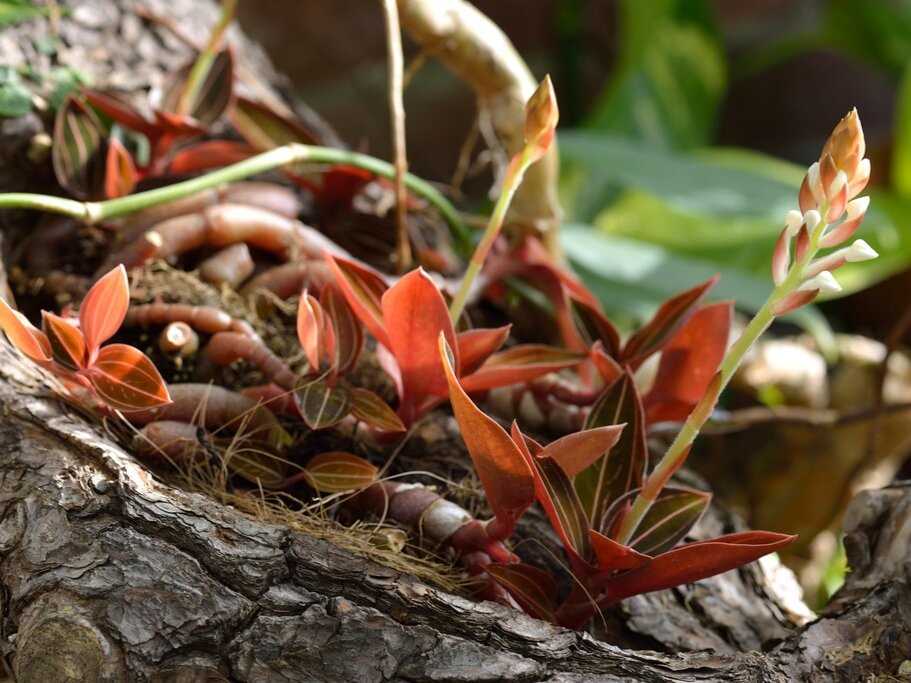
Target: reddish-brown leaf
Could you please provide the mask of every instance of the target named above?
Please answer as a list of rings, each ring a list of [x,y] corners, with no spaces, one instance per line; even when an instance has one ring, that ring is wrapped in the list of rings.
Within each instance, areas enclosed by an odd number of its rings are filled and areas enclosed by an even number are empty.
[[[550,457],[560,466],[568,477],[572,478],[592,465],[600,458],[607,455],[608,451],[614,446],[620,437],[625,425],[617,425],[597,427],[569,434],[549,444],[541,450],[540,455],[544,457]]]
[[[613,502],[631,490],[641,486],[647,463],[648,453],[643,409],[633,377],[627,370],[624,375],[607,388],[592,408],[586,423],[586,428],[620,424],[626,424],[619,440],[608,457],[603,458],[577,476],[575,484],[594,529],[604,531],[605,512]]]
[[[443,335],[448,345],[453,348],[456,343],[455,333],[446,303],[436,285],[422,269],[417,269],[404,276],[383,295],[381,304],[390,350],[396,358],[402,376],[403,394],[399,411],[407,425],[417,416],[416,409],[429,397],[447,396],[448,391],[446,377],[440,359],[439,335]],[[452,362],[458,374],[459,360],[456,354]]]
[[[185,146],[172,156],[168,166],[169,173],[177,175],[196,173],[233,164],[243,160],[255,154],[256,150],[246,143],[230,140],[210,140]]]
[[[32,360],[39,363],[50,362],[52,353],[49,341],[44,333],[35,327],[19,312],[10,307],[4,299],[0,296],[0,328],[2,328],[9,340],[19,351]]]
[[[605,386],[613,384],[623,373],[622,367],[607,353],[601,341],[596,341],[590,350],[590,357],[597,370],[604,382]]]
[[[92,363],[95,355],[101,345],[115,334],[122,324],[129,306],[129,284],[126,270],[123,265],[118,265],[95,283],[84,298],[79,310],[80,326],[89,357],[88,364]]]
[[[340,288],[352,310],[361,322],[380,344],[389,348],[390,344],[384,321],[381,301],[388,288],[382,276],[366,266],[327,253],[326,258],[335,276],[335,282]]]
[[[111,407],[123,411],[130,411],[154,408],[170,403],[171,399],[165,382],[150,359],[136,348],[122,344],[111,344],[101,349],[94,363],[84,372],[100,398]]]
[[[340,289],[333,283],[329,283],[324,286],[320,296],[320,302],[326,315],[334,330],[335,342],[335,365],[339,373],[344,374],[355,367],[362,351],[364,342],[363,328],[351,309]]]
[[[231,104],[233,95],[234,71],[233,55],[230,49],[223,49],[214,58],[195,91],[187,95],[186,89],[191,86],[188,79],[193,67],[195,60],[178,71],[165,93],[162,104],[163,113],[172,114],[179,117],[188,116],[201,127],[207,128],[219,120]]]
[[[75,371],[86,366],[86,347],[84,338],[80,330],[73,324],[61,317],[46,311],[42,311],[42,328],[49,342],[53,359],[56,363],[69,370]]]
[[[304,470],[308,481],[313,488],[322,493],[333,493],[357,490],[367,487],[376,481],[378,470],[375,466],[362,458],[347,452],[335,451],[320,454],[311,459],[307,464]]]
[[[300,297],[296,324],[298,338],[310,366],[311,372],[319,372],[321,364],[320,360],[324,354],[326,341],[325,336],[325,314],[318,300],[305,290]]]
[[[557,587],[554,577],[547,572],[527,564],[519,563],[515,564],[492,564],[486,567],[487,572],[495,581],[506,589],[524,611],[535,618],[555,623],[555,616]]]
[[[242,96],[237,96],[229,114],[232,125],[251,146],[260,151],[266,151],[275,147],[295,142],[309,144],[320,143],[318,136],[309,130],[298,121],[282,115],[265,105]]]
[[[457,334],[458,353],[460,361],[460,371],[463,376],[468,375],[476,370],[495,352],[501,347],[508,337],[512,325],[508,325],[498,328],[485,328],[468,330]]]
[[[583,302],[572,299],[570,303],[573,317],[578,331],[587,347],[592,347],[595,343],[600,341],[606,353],[612,358],[616,358],[620,352],[620,335],[614,326],[600,310]]]
[[[639,568],[649,562],[651,558],[628,546],[623,545],[592,529],[590,533],[596,557],[599,571],[604,572],[622,571]]]
[[[138,178],[138,173],[131,155],[119,140],[115,138],[109,138],[108,142],[105,169],[105,196],[110,199],[127,195],[134,189]]]
[[[58,183],[76,197],[83,199],[100,199],[104,197],[105,183],[105,147],[101,124],[94,112],[72,93],[64,102],[58,111],[55,120],[53,140],[51,153],[54,170]]]
[[[322,379],[316,379],[295,390],[295,398],[300,412],[308,426],[315,430],[327,428],[339,422],[351,412],[351,398],[350,393],[344,386],[331,386]]]
[[[661,305],[651,320],[628,339],[623,349],[620,360],[635,369],[652,354],[662,349],[694,312],[697,306],[707,292],[717,281],[719,277],[715,276],[705,282],[670,299]]]
[[[663,349],[657,373],[652,388],[643,399],[648,423],[684,420],[705,392],[725,353],[731,325],[732,306],[728,301],[701,307],[679,330]]]
[[[156,126],[128,102],[115,93],[89,89],[84,89],[80,92],[94,108],[117,123],[133,131],[141,133],[150,138],[156,137],[158,133]]]
[[[381,431],[394,433],[406,431],[406,427],[388,404],[379,396],[373,392],[362,388],[352,388],[351,393],[351,412],[354,417]]]
[[[439,336],[439,354],[448,384],[453,410],[463,438],[488,499],[501,528],[503,537],[508,536],[519,518],[535,499],[534,477],[529,464],[510,437],[497,422],[483,413],[471,400],[460,385],[454,370],[445,335],[441,332]]]
[[[575,366],[586,359],[586,354],[541,344],[522,344],[492,355],[478,370],[462,379],[463,388],[468,392],[480,391],[516,383],[526,382],[548,373]]]
[[[750,531],[723,536],[707,541],[687,544],[658,556],[645,566],[619,575],[608,583],[607,593],[609,604],[633,595],[664,589],[700,580],[735,568],[753,561],[764,555],[779,550],[795,540],[796,536],[763,531]]]
[[[634,537],[629,544],[639,551],[651,555],[657,555],[671,549],[681,540],[699,520],[711,501],[711,493],[682,488],[666,487],[660,493],[638,526]]]

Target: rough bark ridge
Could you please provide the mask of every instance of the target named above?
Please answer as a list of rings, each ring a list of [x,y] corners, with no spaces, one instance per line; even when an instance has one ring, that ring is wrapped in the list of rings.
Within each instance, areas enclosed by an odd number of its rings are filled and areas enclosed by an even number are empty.
[[[20,681],[427,681],[512,681],[719,680],[758,681],[890,679],[911,667],[911,600],[909,548],[911,533],[911,488],[901,486],[861,496],[848,515],[848,548],[853,574],[823,619],[798,629],[799,609],[781,598],[768,564],[753,565],[700,584],[632,599],[607,617],[612,638],[655,651],[621,648],[539,622],[506,608],[454,596],[318,540],[250,518],[206,498],[165,487],[103,433],[51,398],[40,377],[2,342],[0,352],[0,572],[0,652]],[[166,31],[138,20],[126,4],[83,0],[60,22],[61,60],[90,72],[99,84],[119,80],[130,89],[144,88],[186,59],[190,52]],[[20,153],[41,122],[28,118],[4,122],[0,149],[3,171],[12,173],[12,158],[30,171],[10,176],[36,190],[34,166]],[[12,63],[45,59],[28,51],[49,31],[48,22],[31,22],[0,35],[0,56]],[[199,38],[217,13],[212,2],[151,2]],[[709,521],[712,533],[730,530],[731,518],[715,510]],[[265,75],[271,73],[264,61],[252,60]]]

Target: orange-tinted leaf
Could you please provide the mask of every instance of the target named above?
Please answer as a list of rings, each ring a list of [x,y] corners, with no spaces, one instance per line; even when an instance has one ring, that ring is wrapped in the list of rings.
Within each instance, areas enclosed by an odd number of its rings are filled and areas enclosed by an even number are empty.
[[[592,529],[590,533],[599,571],[607,572],[622,571],[639,568],[649,562],[651,558],[628,546],[623,545]]]
[[[136,348],[123,344],[111,344],[101,349],[94,363],[84,372],[100,398],[108,405],[118,410],[129,411],[153,408],[170,403],[171,399],[165,382],[150,359]]]
[[[707,541],[687,544],[658,556],[645,566],[619,575],[608,583],[607,594],[611,603],[633,595],[669,588],[703,579],[735,568],[753,561],[764,555],[779,550],[795,540],[797,536],[761,531],[752,531],[726,535]]]
[[[326,315],[334,328],[336,357],[335,364],[339,373],[344,374],[355,367],[362,351],[364,342],[364,335],[362,326],[355,316],[340,289],[334,283],[329,283],[324,286],[320,296],[320,302]]]
[[[126,270],[123,265],[118,265],[95,283],[84,298],[79,310],[80,326],[90,359],[102,344],[115,334],[122,324],[129,306],[129,284]]]
[[[522,344],[492,355],[478,370],[462,379],[462,385],[465,390],[470,392],[486,390],[515,383],[526,382],[548,373],[575,366],[586,359],[586,354],[541,344]]]
[[[516,522],[533,501],[535,496],[534,477],[529,464],[510,437],[497,422],[483,413],[471,400],[459,384],[453,367],[444,333],[439,333],[439,352],[449,389],[453,410],[463,438],[488,499],[505,537],[511,532]]]
[[[319,372],[320,368],[320,360],[324,350],[325,314],[319,302],[305,290],[300,297],[296,325],[298,338],[312,371]]]
[[[326,258],[335,276],[335,282],[341,290],[354,313],[379,343],[388,348],[390,344],[384,323],[381,300],[388,287],[381,275],[367,267],[349,260],[327,254]]]
[[[85,367],[87,355],[85,341],[81,331],[73,324],[61,317],[43,310],[42,315],[42,328],[49,342],[53,360],[63,367],[73,371]]]
[[[541,450],[540,456],[552,458],[563,470],[568,477],[572,478],[592,465],[609,451],[616,443],[620,437],[625,425],[614,425],[593,428],[569,434],[549,444]]]
[[[600,341],[607,354],[614,359],[620,354],[620,335],[614,326],[601,311],[583,302],[572,299],[570,304],[574,322],[579,333],[587,347],[592,347],[595,343]]]
[[[623,369],[605,350],[601,340],[594,343],[590,350],[590,357],[606,386],[613,384],[623,373]]]
[[[180,70],[166,92],[162,104],[162,109],[167,113],[191,117],[195,122],[204,127],[209,127],[221,118],[231,103],[233,94],[233,56],[230,49],[223,49],[216,55],[202,81],[187,98],[186,88],[195,86],[188,81],[195,59]]]
[[[172,156],[168,168],[169,172],[176,175],[196,173],[233,164],[243,160],[255,154],[255,150],[245,143],[231,140],[210,140],[183,147]]]
[[[314,489],[322,493],[332,493],[356,490],[369,486],[376,481],[378,470],[375,466],[362,458],[347,452],[335,451],[320,454],[311,459],[307,464],[304,470],[308,481]]]
[[[652,388],[643,400],[648,423],[662,421],[683,421],[704,394],[725,353],[731,325],[732,306],[728,301],[701,307],[679,330],[663,349],[657,373]]]
[[[110,138],[108,142],[105,169],[105,195],[108,199],[127,195],[133,190],[138,179],[138,174],[132,157],[120,141],[115,138]]]
[[[629,491],[641,486],[647,463],[647,451],[644,413],[633,376],[627,371],[605,391],[592,408],[586,423],[586,429],[608,425],[627,424],[609,456],[603,458],[577,476],[575,484],[594,529],[604,531],[605,513],[610,505]]]
[[[275,147],[295,142],[309,144],[320,143],[318,137],[296,120],[283,116],[265,105],[242,96],[237,97],[229,115],[232,124],[240,134],[251,146],[260,151],[266,151]]]
[[[0,296],[0,328],[2,328],[9,340],[19,351],[32,360],[41,363],[50,362],[52,353],[49,341],[44,333],[36,328],[19,312],[14,309]]]
[[[295,396],[300,412],[308,426],[315,430],[327,428],[337,423],[349,414],[351,410],[351,396],[348,390],[340,386],[331,387],[323,380],[317,379],[295,390]]]
[[[662,490],[637,528],[635,537],[630,541],[630,545],[640,552],[652,555],[657,555],[671,549],[681,540],[699,520],[711,501],[711,493],[681,488],[666,487]]]
[[[143,134],[151,138],[155,137],[158,132],[156,126],[127,101],[115,93],[88,89],[82,89],[82,94],[93,107],[117,123],[129,129]]]
[[[387,403],[379,396],[373,392],[362,388],[352,388],[351,393],[351,412],[354,417],[383,432],[403,432],[407,429],[401,420]]]
[[[457,340],[460,363],[460,371],[463,376],[468,375],[478,369],[484,361],[501,347],[508,337],[512,325],[508,325],[498,328],[471,329],[457,334]]]
[[[56,115],[52,147],[52,160],[54,170],[58,183],[72,194],[81,199],[100,199],[104,197],[105,181],[105,146],[101,125],[94,112],[72,93],[63,103]]]
[[[524,611],[535,618],[555,623],[555,616],[557,587],[554,578],[547,572],[530,565],[518,563],[519,564],[492,564],[486,567],[487,572],[495,581],[506,589]]]
[[[389,349],[395,357],[401,372],[403,391],[400,413],[408,424],[416,417],[416,409],[429,397],[446,396],[449,390],[440,357],[439,335],[443,335],[451,349],[456,343],[455,333],[446,303],[436,285],[422,269],[417,269],[404,276],[382,296],[381,306],[389,343]],[[459,360],[457,354],[452,362],[458,373]]]
[[[645,359],[662,348],[676,333],[694,312],[698,304],[711,287],[718,281],[716,276],[703,283],[674,297],[662,304],[651,320],[628,339],[623,349],[621,360],[636,369]]]

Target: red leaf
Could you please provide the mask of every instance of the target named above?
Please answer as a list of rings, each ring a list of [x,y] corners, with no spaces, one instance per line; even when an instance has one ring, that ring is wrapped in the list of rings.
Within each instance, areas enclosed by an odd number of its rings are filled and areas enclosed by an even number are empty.
[[[645,516],[637,526],[636,534],[629,544],[641,552],[651,555],[656,555],[672,549],[690,530],[698,521],[708,506],[711,499],[710,493],[688,489],[667,487],[661,491]]]
[[[317,379],[295,390],[295,397],[300,412],[308,426],[312,429],[317,430],[330,427],[339,422],[351,412],[351,399],[350,392],[342,386],[329,386],[323,379]]]
[[[623,349],[620,360],[635,369],[648,357],[661,349],[690,317],[703,297],[719,278],[715,276],[707,281],[674,297],[662,304],[651,320],[628,339]]]
[[[627,370],[621,378],[608,387],[592,408],[586,423],[586,428],[626,423],[625,428],[610,455],[602,459],[576,477],[575,484],[594,528],[604,532],[605,513],[610,505],[629,491],[641,486],[648,459],[644,414],[634,379]]]
[[[315,192],[316,200],[323,215],[330,214],[341,209],[348,208],[356,195],[370,182],[376,177],[364,169],[346,165],[334,165],[323,174],[322,183]]]
[[[128,102],[122,99],[116,93],[87,89],[83,89],[82,94],[92,106],[119,124],[129,129],[143,134],[150,138],[156,138],[160,133],[157,127]]]
[[[416,408],[429,397],[447,396],[448,391],[446,377],[441,363],[438,338],[442,334],[451,349],[456,343],[455,333],[446,303],[436,285],[422,269],[417,269],[404,276],[383,295],[381,304],[390,350],[395,357],[401,372],[403,391],[400,413],[408,425],[416,416]],[[458,373],[459,361],[457,354],[453,362]]]
[[[49,341],[44,333],[35,327],[19,312],[10,307],[4,299],[0,296],[0,328],[2,328],[9,340],[19,351],[32,360],[39,363],[50,362],[52,353]]]
[[[46,311],[42,311],[42,326],[49,343],[53,360],[69,370],[76,371],[86,366],[86,347],[84,338],[80,330],[73,324],[61,317]]]
[[[304,469],[308,481],[314,489],[322,493],[332,493],[350,491],[365,488],[376,481],[378,470],[375,466],[362,458],[346,452],[336,451],[323,453],[316,456],[309,461]]]
[[[613,384],[623,373],[621,366],[606,352],[601,340],[595,342],[590,351],[590,358],[601,376],[606,386]]]
[[[462,332],[457,335],[458,354],[460,359],[460,370],[462,375],[468,375],[478,369],[485,360],[505,343],[511,328],[511,324],[497,328],[473,329]]]
[[[614,326],[600,310],[581,301],[571,300],[570,304],[576,327],[587,347],[591,347],[597,342],[601,342],[606,353],[613,358],[618,356],[620,352],[620,335]]]
[[[166,90],[162,104],[162,114],[180,117],[190,116],[194,123],[206,128],[217,122],[222,116],[231,104],[233,95],[234,69],[233,55],[231,49],[223,49],[215,55],[198,86],[190,83],[188,79],[195,63],[195,59],[177,72],[173,80]],[[195,87],[195,92],[187,94],[187,87]]]
[[[445,336],[441,331],[439,335],[439,352],[449,389],[453,410],[463,438],[488,499],[490,505],[498,521],[502,538],[508,536],[519,518],[535,499],[534,477],[529,464],[510,437],[497,422],[483,413],[471,400],[460,385],[453,369]]]
[[[795,540],[797,536],[761,531],[752,531],[726,535],[707,541],[687,544],[656,557],[644,567],[621,574],[607,584],[607,593],[609,604],[633,595],[669,588],[703,579],[741,566],[786,546]]]
[[[255,154],[256,150],[244,143],[230,140],[209,140],[184,147],[173,155],[168,166],[169,173],[177,175],[198,173],[204,171],[225,166],[239,162]]]
[[[732,315],[732,305],[726,302],[701,307],[679,330],[663,349],[657,373],[652,388],[644,399],[648,423],[684,420],[704,394],[726,351]]]
[[[126,270],[123,265],[118,265],[95,283],[84,298],[79,310],[80,326],[89,357],[89,365],[93,362],[94,355],[102,344],[115,334],[122,324],[129,308],[129,284]]]
[[[335,276],[335,281],[344,295],[349,305],[361,322],[380,344],[388,348],[390,344],[383,318],[381,300],[388,288],[382,276],[368,267],[327,253],[326,258]]]
[[[108,405],[118,410],[129,411],[153,408],[170,403],[171,399],[166,384],[151,360],[139,350],[125,344],[112,344],[100,349],[97,359],[88,369],[84,371],[99,397]]]
[[[320,303],[335,332],[335,365],[339,374],[344,374],[355,367],[362,351],[364,343],[364,335],[362,326],[355,316],[340,289],[334,283],[329,283],[324,286],[320,296]]]
[[[495,581],[506,589],[524,611],[535,618],[555,623],[555,617],[557,586],[553,576],[547,572],[530,565],[518,563],[519,564],[491,564],[486,567],[487,572]]]
[[[592,529],[590,535],[600,571],[609,572],[634,569],[638,568],[649,562],[651,558],[628,546],[623,545]]]
[[[114,198],[130,194],[134,188],[138,179],[138,173],[132,158],[130,154],[119,140],[115,138],[109,138],[107,152],[105,170],[105,194],[107,198]]]
[[[480,391],[511,384],[529,381],[545,374],[577,365],[586,359],[586,354],[541,344],[518,345],[493,355],[475,372],[462,379],[463,388],[468,392]]]
[[[305,290],[300,297],[297,318],[297,335],[309,364],[312,372],[319,372],[321,365],[320,361],[325,349],[325,315],[319,302]]]
[[[321,142],[318,135],[309,130],[296,120],[282,115],[265,105],[242,96],[238,96],[229,112],[231,123],[248,143],[258,151],[266,151],[275,147],[294,142],[312,144]]]
[[[75,96],[70,94],[58,111],[55,120],[51,154],[55,175],[60,185],[74,195],[82,199],[98,199],[104,196],[104,179],[105,167],[104,144],[101,125],[95,113]]]
[[[551,457],[563,470],[568,477],[572,478],[590,466],[607,453],[613,447],[620,437],[625,425],[615,425],[598,427],[569,434],[549,444],[541,450],[540,457]]]
[[[353,416],[371,426],[384,432],[396,433],[406,431],[406,427],[388,404],[379,396],[373,392],[360,388],[353,388],[351,392],[351,411]]]

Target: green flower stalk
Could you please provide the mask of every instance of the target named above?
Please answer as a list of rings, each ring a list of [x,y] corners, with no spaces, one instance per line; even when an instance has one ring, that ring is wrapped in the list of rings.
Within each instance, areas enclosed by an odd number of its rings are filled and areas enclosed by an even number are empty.
[[[450,306],[450,314],[453,322],[457,323],[463,312],[472,286],[481,270],[492,247],[501,230],[508,208],[528,169],[545,155],[553,141],[559,116],[556,98],[550,77],[546,76],[526,105],[525,146],[510,162],[505,174],[500,195],[491,214],[485,231],[472,256],[457,292]]]
[[[867,184],[870,174],[870,162],[864,158],[865,146],[864,136],[856,110],[852,110],[837,125],[825,145],[819,160],[810,166],[799,191],[799,209],[788,212],[772,258],[772,276],[775,287],[766,301],[727,352],[706,393],[689,416],[665,454],[649,475],[621,525],[617,541],[628,543],[663,487],[685,461],[693,442],[710,416],[721,393],[733,376],[748,350],[777,317],[809,303],[821,293],[840,291],[840,287],[832,272],[845,263],[869,260],[877,257],[877,253],[862,239],[817,259],[820,250],[839,246],[849,239],[860,226],[869,205],[869,197],[855,197]]]

